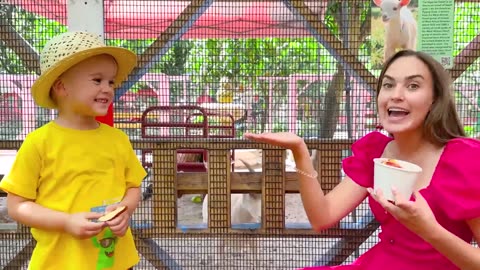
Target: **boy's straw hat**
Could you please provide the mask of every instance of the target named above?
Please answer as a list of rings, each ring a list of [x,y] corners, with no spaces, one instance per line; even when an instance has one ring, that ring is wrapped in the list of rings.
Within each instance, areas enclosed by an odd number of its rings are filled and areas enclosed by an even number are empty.
[[[125,80],[129,74],[136,65],[137,57],[132,51],[123,48],[107,46],[101,41],[100,37],[94,34],[86,32],[67,32],[54,37],[48,41],[40,55],[40,66],[41,74],[34,83],[31,89],[33,98],[37,105],[46,108],[54,109],[57,106],[50,96],[50,91],[53,84],[58,78],[61,75],[70,68],[82,61],[90,57],[103,54],[107,54],[113,56],[117,63],[118,68],[117,75],[115,79],[115,87]]]

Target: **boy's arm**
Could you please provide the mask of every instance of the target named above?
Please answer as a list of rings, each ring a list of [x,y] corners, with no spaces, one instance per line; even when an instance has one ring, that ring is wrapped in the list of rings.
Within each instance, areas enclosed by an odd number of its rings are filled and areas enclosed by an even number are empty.
[[[133,214],[139,203],[140,199],[141,191],[139,187],[131,187],[127,189],[127,190],[122,201],[118,204],[121,205],[127,206],[127,211],[110,220],[106,222],[106,225],[109,226],[112,231],[115,235],[120,237],[124,236],[127,231],[130,221],[129,223],[130,218]],[[106,208],[106,212],[112,211],[118,207],[117,205],[111,205]]]
[[[133,213],[137,207],[140,201],[141,196],[141,192],[140,187],[131,187],[129,188],[128,188],[122,201],[121,201],[120,205],[124,205],[127,206],[127,211],[130,217]]]
[[[128,220],[133,214],[140,202],[141,198],[141,188],[140,188],[142,181],[147,175],[145,169],[140,162],[131,144],[128,136],[124,132],[119,130],[122,134],[122,138],[120,141],[122,145],[121,148],[125,150],[124,155],[126,158],[125,174],[126,190],[122,200],[118,205],[122,205],[127,206],[127,210],[123,218],[115,218],[115,220],[107,222],[110,226],[111,229],[116,231],[118,235],[123,235],[128,224]],[[110,212],[117,208],[116,204],[106,207],[106,212]]]
[[[30,227],[36,228],[44,230],[64,231],[65,225],[68,218],[68,214],[43,207],[32,201],[8,192],[7,198],[8,214],[15,220]]]
[[[43,230],[54,231],[68,233],[79,238],[87,238],[96,235],[102,230],[105,225],[102,223],[95,223],[88,220],[91,219],[96,219],[103,215],[100,213],[86,213],[70,214],[49,209],[38,204],[32,201],[11,193],[8,193],[7,198],[8,214],[16,221],[30,227]]]
[[[142,181],[147,175],[147,173],[145,169],[142,165],[133,148],[128,136],[122,132],[123,136],[123,141],[125,148],[126,152],[125,156],[127,157],[126,162],[125,174],[126,186],[126,191],[122,201],[119,203],[128,207],[127,211],[130,217],[134,212],[140,202],[141,198],[141,188],[140,188]]]

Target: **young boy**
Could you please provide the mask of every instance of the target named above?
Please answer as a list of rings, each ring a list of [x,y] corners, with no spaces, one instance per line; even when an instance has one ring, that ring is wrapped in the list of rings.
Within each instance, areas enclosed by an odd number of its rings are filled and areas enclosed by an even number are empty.
[[[136,55],[129,50],[105,46],[97,36],[83,32],[68,32],[55,37],[46,44],[40,58],[41,74],[31,89],[34,100],[39,106],[59,110],[57,118],[27,135],[19,151],[10,172],[0,183],[0,187],[8,193],[7,203],[9,215],[17,221],[31,227],[31,233],[37,242],[28,268],[32,270],[97,269],[111,269],[126,270],[138,263],[139,257],[128,225],[130,216],[138,205],[141,193],[139,187],[146,174],[133,150],[128,137],[121,131],[96,121],[95,117],[105,115],[114,98],[114,88],[124,80],[136,64]],[[106,212],[112,211],[119,205],[127,206],[128,210],[111,220],[104,222],[94,222]]]

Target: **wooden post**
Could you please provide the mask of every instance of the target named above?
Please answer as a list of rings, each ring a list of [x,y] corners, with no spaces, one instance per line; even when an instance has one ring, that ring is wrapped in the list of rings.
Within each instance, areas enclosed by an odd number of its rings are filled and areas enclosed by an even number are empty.
[[[69,31],[84,31],[92,33],[98,34],[103,41],[104,39],[104,0],[95,0],[73,1],[69,0],[71,1],[67,1],[67,22]],[[106,115],[104,116],[96,117],[97,121],[101,122],[108,125],[113,126],[113,104],[111,104]]]

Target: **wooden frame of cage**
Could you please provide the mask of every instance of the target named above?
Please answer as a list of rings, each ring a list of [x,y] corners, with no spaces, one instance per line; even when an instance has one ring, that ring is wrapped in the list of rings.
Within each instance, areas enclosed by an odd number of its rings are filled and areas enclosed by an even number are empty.
[[[255,239],[257,237],[280,237],[288,238],[307,237],[338,238],[342,239],[334,249],[340,252],[327,253],[326,263],[332,265],[338,264],[347,258],[377,229],[378,225],[373,219],[360,220],[356,226],[344,227],[340,223],[321,233],[317,233],[309,228],[285,228],[285,193],[298,193],[298,183],[294,172],[285,172],[285,149],[275,148],[267,145],[238,140],[228,140],[223,142],[213,139],[204,139],[188,141],[162,139],[160,140],[145,140],[132,142],[135,150],[153,150],[153,160],[152,165],[153,173],[152,224],[146,229],[133,229],[138,249],[150,263],[160,269],[165,266],[165,262],[155,254],[154,250],[159,250],[163,248],[154,244],[152,239],[166,237],[201,237],[219,235],[226,239],[239,237]],[[340,180],[342,151],[350,149],[351,140],[316,140],[306,142],[309,148],[318,150],[315,166],[319,172],[318,180],[325,192],[329,192]],[[215,213],[210,210],[208,228],[202,229],[191,229],[180,228],[177,223],[177,200],[179,194],[197,193],[208,193],[211,199],[209,208],[215,209]],[[233,229],[230,223],[230,194],[253,192],[262,193],[262,223],[259,229]],[[181,173],[176,170],[176,149],[185,149],[186,146],[208,150],[210,160],[207,173]],[[262,172],[231,172],[230,149],[263,149],[263,159]],[[19,265],[28,260],[34,246],[33,242],[26,226],[19,226],[16,231],[0,232],[0,239],[25,239],[29,243],[9,262],[10,266]],[[17,149],[22,145],[20,141],[1,141],[0,149]]]

